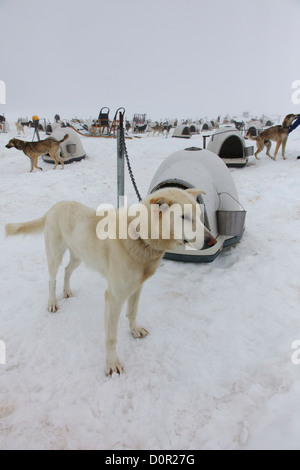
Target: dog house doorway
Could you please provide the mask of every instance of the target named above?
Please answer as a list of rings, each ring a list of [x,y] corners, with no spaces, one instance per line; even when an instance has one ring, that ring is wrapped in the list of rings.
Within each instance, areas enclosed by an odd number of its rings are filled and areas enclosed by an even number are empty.
[[[239,158],[243,158],[244,154],[244,147],[243,147],[241,139],[235,135],[231,135],[224,141],[221,147],[219,155],[222,158],[233,158],[237,157]]]

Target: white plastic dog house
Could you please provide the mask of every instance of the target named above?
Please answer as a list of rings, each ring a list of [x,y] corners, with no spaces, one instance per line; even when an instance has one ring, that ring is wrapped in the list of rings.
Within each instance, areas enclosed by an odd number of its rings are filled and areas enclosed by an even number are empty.
[[[270,118],[266,117],[263,120],[263,124],[262,122],[263,127],[269,127],[274,125],[274,123]]]
[[[194,123],[193,123],[189,126],[190,130],[190,134],[193,135],[200,134],[200,128],[198,124]]]
[[[197,188],[203,190],[207,194],[199,194],[198,199],[199,203],[204,204],[204,223],[217,240],[217,245],[201,250],[187,250],[182,247],[175,252],[166,252],[165,258],[179,261],[198,262],[209,262],[214,260],[225,247],[232,246],[242,238],[246,213],[239,204],[237,191],[230,172],[222,160],[212,152],[195,147],[191,147],[174,153],[164,160],[153,177],[148,192],[151,193],[159,189],[167,187],[177,187],[182,189]]]
[[[248,122],[246,126],[246,134],[249,132],[252,136],[256,136],[261,132],[262,128],[262,124],[260,120],[254,120],[249,122]]]
[[[69,134],[69,139],[64,142],[60,145],[61,153],[62,158],[64,159],[64,163],[70,163],[74,161],[80,161],[86,157],[86,153],[84,149],[79,136],[76,131],[71,128],[67,127],[63,128],[59,127],[54,130],[50,138],[53,138],[57,140],[62,140],[66,134]],[[54,163],[54,160],[48,155],[43,156],[43,160],[48,163]]]
[[[206,123],[205,121],[202,125],[201,132],[209,131],[212,130],[212,126],[211,122],[206,121]]]
[[[178,125],[174,130],[172,137],[181,138],[185,138],[187,139],[191,137],[190,128],[188,125]]]
[[[54,132],[54,130],[61,127],[61,124],[57,122],[53,123],[48,123],[46,127],[46,132],[49,136],[50,135]]]
[[[248,146],[243,138],[241,133],[237,130],[231,127],[227,128],[223,128],[216,130],[214,134],[212,135],[208,144],[207,149],[216,154],[221,158],[227,166],[235,166],[242,167],[246,165],[250,156],[254,153],[254,146]]]

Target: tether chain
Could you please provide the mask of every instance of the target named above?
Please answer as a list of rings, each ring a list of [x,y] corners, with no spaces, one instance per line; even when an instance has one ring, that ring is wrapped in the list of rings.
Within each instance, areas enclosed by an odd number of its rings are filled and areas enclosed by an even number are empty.
[[[128,170],[130,177],[132,183],[136,193],[138,200],[141,202],[142,198],[137,187],[137,186],[130,163],[128,154],[125,141],[124,127],[120,125],[120,149],[119,149],[121,154],[124,155],[127,163]]]

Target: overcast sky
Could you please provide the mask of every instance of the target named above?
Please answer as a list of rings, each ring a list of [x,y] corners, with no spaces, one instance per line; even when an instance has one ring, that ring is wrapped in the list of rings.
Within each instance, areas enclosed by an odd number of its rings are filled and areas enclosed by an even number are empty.
[[[241,114],[244,110],[257,114],[281,114],[300,111],[300,107],[291,102],[292,82],[300,79],[300,0],[56,0],[0,0],[1,47],[0,52],[0,79],[6,82],[6,105],[0,105],[0,114],[4,113],[10,121],[19,116],[30,116],[34,114],[51,119],[58,113],[62,118],[79,117],[97,117],[101,107],[109,106],[111,118],[118,107],[125,106],[127,117],[131,119],[134,113],[146,113],[150,119],[215,117],[219,114]]]

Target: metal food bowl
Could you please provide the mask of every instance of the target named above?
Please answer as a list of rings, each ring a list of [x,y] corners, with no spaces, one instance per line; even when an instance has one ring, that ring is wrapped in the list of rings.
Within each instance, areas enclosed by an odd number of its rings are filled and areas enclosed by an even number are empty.
[[[245,227],[246,211],[225,211],[217,210],[217,219],[219,234],[229,236],[242,236]]]

